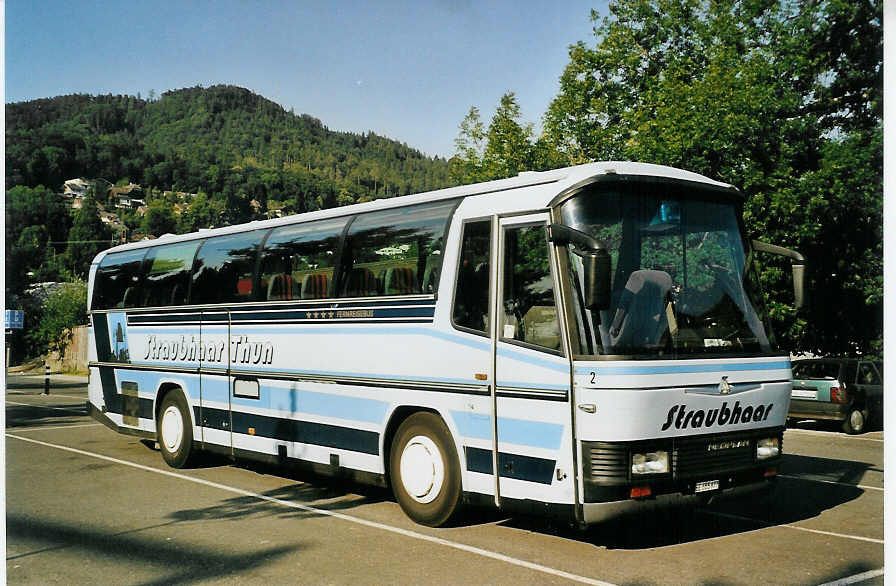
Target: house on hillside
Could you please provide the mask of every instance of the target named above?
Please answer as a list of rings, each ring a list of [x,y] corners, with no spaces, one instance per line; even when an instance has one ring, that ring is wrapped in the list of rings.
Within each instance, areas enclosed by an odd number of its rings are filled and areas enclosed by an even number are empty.
[[[78,199],[84,197],[90,185],[89,182],[82,178],[76,178],[65,181],[63,194],[65,197]]]
[[[120,219],[116,214],[108,212],[102,211],[99,214],[101,222],[107,225],[112,226],[117,226],[121,225]]]
[[[115,201],[115,207],[125,209],[135,209],[145,204],[145,200],[143,197],[143,192],[141,186],[132,182],[125,186],[111,186],[107,191],[107,195],[109,199]]]
[[[127,195],[120,195],[116,204],[115,205],[116,208],[125,209],[136,209],[140,207],[145,205],[145,199],[132,197]]]

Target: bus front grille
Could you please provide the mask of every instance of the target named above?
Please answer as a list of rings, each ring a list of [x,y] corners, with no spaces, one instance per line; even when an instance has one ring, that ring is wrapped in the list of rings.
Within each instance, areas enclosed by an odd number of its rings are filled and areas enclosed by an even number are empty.
[[[671,479],[687,481],[716,474],[721,474],[754,468],[761,465],[756,459],[756,443],[760,438],[777,436],[783,452],[783,429],[756,430],[697,437],[680,437],[667,440],[623,442],[582,441],[585,479],[596,484],[607,486],[627,484],[630,480],[631,453],[661,449],[670,452],[672,468]],[[775,463],[776,459],[765,463]]]

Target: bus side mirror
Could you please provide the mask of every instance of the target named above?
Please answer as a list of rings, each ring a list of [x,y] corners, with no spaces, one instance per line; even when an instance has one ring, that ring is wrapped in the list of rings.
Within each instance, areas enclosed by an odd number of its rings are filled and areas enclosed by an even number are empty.
[[[585,299],[584,300],[586,308],[593,310],[606,310],[610,308],[611,285],[611,261],[609,253],[604,248],[596,251],[588,251],[582,254],[584,270]]]
[[[587,309],[594,310],[605,310],[610,308],[611,286],[611,259],[606,246],[602,241],[582,232],[561,224],[550,224],[548,228],[548,240],[558,245],[573,245],[577,248],[574,252],[582,258],[584,273],[584,302]]]
[[[806,260],[804,256],[796,251],[762,242],[757,240],[752,240],[753,250],[787,257],[791,259],[795,304],[796,309],[800,309],[805,305],[806,299],[806,281],[805,266]]]

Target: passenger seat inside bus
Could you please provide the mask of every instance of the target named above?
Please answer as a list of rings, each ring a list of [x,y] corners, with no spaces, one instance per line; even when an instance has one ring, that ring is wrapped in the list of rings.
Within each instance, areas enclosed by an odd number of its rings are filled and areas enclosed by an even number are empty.
[[[288,300],[298,298],[298,293],[297,286],[294,278],[289,274],[284,273],[274,275],[269,283],[267,297],[268,300]]]
[[[306,274],[303,278],[301,286],[301,299],[315,299],[326,298],[328,294],[328,278],[326,274],[322,273],[317,273],[313,274]]]
[[[353,268],[350,272],[343,290],[344,296],[349,297],[355,297],[378,296],[378,291],[377,280],[374,274],[370,269],[363,267]]]
[[[404,267],[395,267],[387,269],[385,276],[384,295],[405,295],[415,293],[417,288],[416,277],[416,273],[412,268]]]
[[[636,270],[631,273],[620,299],[610,330],[613,345],[617,347],[650,347],[658,345],[669,325],[666,315],[666,299],[672,285],[672,278],[667,272],[654,270]]]
[[[442,263],[442,258],[440,251],[436,250],[427,257],[426,265],[424,269],[422,287],[422,293],[434,293],[438,282]]]

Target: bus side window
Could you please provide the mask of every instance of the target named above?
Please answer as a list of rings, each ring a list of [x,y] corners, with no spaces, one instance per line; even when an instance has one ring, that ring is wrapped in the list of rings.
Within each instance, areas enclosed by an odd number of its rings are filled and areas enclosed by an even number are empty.
[[[502,299],[503,317],[498,334],[504,339],[518,341],[558,351],[561,346],[559,319],[555,301],[545,229],[542,225],[506,229],[505,237],[503,295]]]
[[[258,248],[266,232],[261,230],[215,237],[207,239],[200,248],[195,260],[190,295],[190,303],[228,303],[255,300],[254,275]]]
[[[161,306],[174,306],[186,304],[190,269],[195,252],[201,241],[189,241],[152,248],[146,257],[145,263],[146,273],[143,284],[140,305],[144,307]]]
[[[340,239],[346,223],[345,217],[285,226],[274,229],[265,243],[260,272],[260,298],[265,301],[330,298]]]
[[[362,297],[388,295],[406,295],[435,292],[438,287],[440,260],[447,221],[455,205],[453,201],[424,204],[363,214],[357,217],[348,230],[343,257],[344,265],[339,292],[339,297]]]
[[[96,274],[91,309],[131,308],[137,306],[140,295],[140,289],[143,261],[147,248],[137,250],[108,254],[101,262]]]
[[[489,330],[489,288],[490,264],[491,220],[464,223],[462,238],[461,251],[457,274],[452,317],[455,325],[488,334]]]

